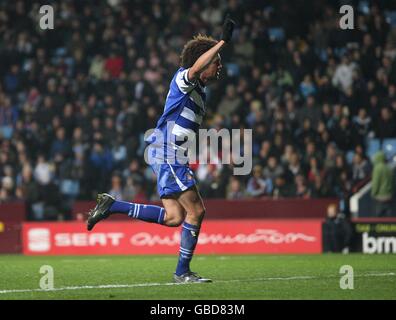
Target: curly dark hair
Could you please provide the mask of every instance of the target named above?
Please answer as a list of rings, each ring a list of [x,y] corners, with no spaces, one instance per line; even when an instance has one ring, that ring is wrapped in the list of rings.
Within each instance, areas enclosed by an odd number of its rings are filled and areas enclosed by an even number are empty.
[[[181,67],[186,68],[190,68],[202,54],[209,50],[212,47],[217,44],[218,41],[209,36],[198,34],[200,35],[194,36],[191,40],[186,43],[184,47],[180,57],[181,61]]]

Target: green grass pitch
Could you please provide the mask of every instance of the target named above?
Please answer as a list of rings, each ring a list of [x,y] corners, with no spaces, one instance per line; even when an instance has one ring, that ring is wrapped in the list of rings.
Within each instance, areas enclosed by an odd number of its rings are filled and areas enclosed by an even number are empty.
[[[198,255],[193,260],[191,268],[206,277],[212,278],[215,282],[208,284],[193,284],[173,285],[172,276],[177,260],[177,256],[86,256],[30,257],[15,255],[0,255],[0,299],[142,299],[146,300],[169,299],[173,300],[192,299],[233,299],[238,300],[257,299],[261,300],[270,299],[396,299],[396,255],[371,255],[353,254],[347,255],[327,254],[325,255],[230,255],[226,256]],[[42,291],[39,286],[40,278],[44,275],[39,272],[41,265],[51,265],[54,271],[54,291]],[[340,290],[340,267],[347,264],[354,268],[354,290]]]

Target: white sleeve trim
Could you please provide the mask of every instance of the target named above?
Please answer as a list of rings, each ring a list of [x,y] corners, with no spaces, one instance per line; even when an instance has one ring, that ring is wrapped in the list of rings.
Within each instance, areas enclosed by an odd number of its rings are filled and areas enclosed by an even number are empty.
[[[188,74],[189,68],[177,73],[175,81],[178,87],[181,91],[183,93],[189,93],[196,85],[196,81],[192,82],[188,80]]]

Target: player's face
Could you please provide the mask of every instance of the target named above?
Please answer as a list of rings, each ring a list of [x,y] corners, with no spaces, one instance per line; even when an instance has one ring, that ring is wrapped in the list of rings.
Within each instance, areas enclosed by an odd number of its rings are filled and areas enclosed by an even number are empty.
[[[219,54],[218,55],[211,63],[206,70],[205,70],[203,75],[206,80],[206,82],[214,80],[216,80],[219,78],[221,69],[222,69],[221,58]]]

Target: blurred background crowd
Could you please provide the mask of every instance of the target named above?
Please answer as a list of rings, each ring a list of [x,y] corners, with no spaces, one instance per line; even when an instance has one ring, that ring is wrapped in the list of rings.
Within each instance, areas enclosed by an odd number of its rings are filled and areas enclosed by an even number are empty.
[[[41,30],[39,26],[39,1],[0,1],[0,201],[25,200],[34,218],[57,216],[60,212],[67,216],[74,200],[93,200],[98,192],[109,192],[117,198],[136,202],[158,200],[155,175],[144,161],[144,132],[154,126],[162,112],[170,81],[179,66],[179,56],[184,44],[193,36],[200,33],[219,38],[224,17],[228,12],[238,24],[232,43],[222,52],[223,70],[220,81],[207,88],[207,116],[203,128],[253,128],[253,170],[249,176],[232,176],[232,165],[192,164],[204,197],[235,199],[252,198],[310,198],[333,197],[345,199],[370,178],[373,164],[367,150],[367,138],[383,140],[396,137],[396,4],[391,1],[288,1],[188,0],[152,1],[134,0],[81,1],[75,0],[45,1],[54,7],[54,30]],[[350,3],[355,9],[354,30],[339,29],[339,6]]]

